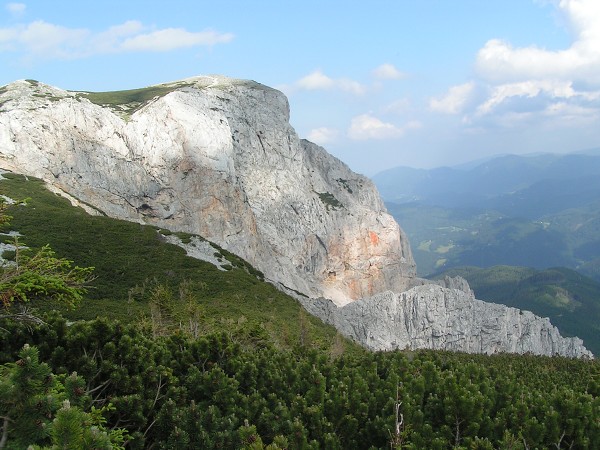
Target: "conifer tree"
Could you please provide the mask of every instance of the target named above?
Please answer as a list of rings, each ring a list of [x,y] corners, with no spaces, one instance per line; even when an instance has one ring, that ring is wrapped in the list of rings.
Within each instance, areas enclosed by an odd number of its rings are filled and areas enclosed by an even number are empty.
[[[0,449],[4,449],[10,438],[12,446],[25,448],[30,444],[36,442],[43,442],[48,436],[48,426],[59,406],[54,378],[48,365],[39,361],[37,349],[25,345],[19,355],[19,360],[12,364],[7,364],[1,368],[0,389],[0,414],[2,418],[2,436],[0,440]]]
[[[14,261],[0,265],[0,300],[1,304],[0,319],[8,319],[34,323],[41,323],[41,319],[32,313],[28,306],[32,300],[43,300],[52,299],[72,307],[80,302],[87,291],[87,286],[92,280],[93,267],[81,267],[74,265],[72,261],[64,258],[59,258],[49,246],[45,246],[36,251],[26,248],[16,237],[13,243],[15,254]],[[10,218],[7,214],[7,203],[0,197],[0,226],[5,226],[10,223]]]
[[[83,388],[85,384],[84,380],[75,373],[65,378],[64,384],[58,377],[54,376],[48,364],[40,362],[38,349],[25,344],[19,355],[19,360],[12,364],[6,364],[0,368],[0,416],[2,423],[0,442],[0,449],[10,448],[59,449],[121,449],[127,434],[121,429],[110,431],[106,430],[103,414],[105,408],[98,410],[92,407],[90,413],[81,409],[90,401]]]

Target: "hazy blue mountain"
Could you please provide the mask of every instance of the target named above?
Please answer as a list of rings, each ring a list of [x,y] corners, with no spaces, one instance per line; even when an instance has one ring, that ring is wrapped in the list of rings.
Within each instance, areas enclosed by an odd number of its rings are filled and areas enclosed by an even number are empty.
[[[472,167],[468,164],[456,167],[444,167],[427,170],[404,167],[393,168],[375,175],[373,179],[380,191],[384,200],[396,203],[403,203],[409,201],[418,201],[432,205],[448,207],[482,207],[488,209],[495,198],[511,196],[538,183],[555,181],[557,184],[554,190],[561,189],[573,191],[571,184],[586,177],[600,177],[600,155],[574,154],[565,155],[547,154],[528,156],[506,155],[488,160]],[[582,192],[586,191],[585,182],[577,188]]]
[[[374,179],[391,212],[408,234],[420,275],[425,276],[444,269],[467,265],[486,267],[497,265],[515,265],[544,269],[556,266],[568,267],[600,280],[600,150],[590,150],[565,155],[543,154],[522,156],[504,155],[475,164],[440,168],[429,170],[400,167],[380,173]]]

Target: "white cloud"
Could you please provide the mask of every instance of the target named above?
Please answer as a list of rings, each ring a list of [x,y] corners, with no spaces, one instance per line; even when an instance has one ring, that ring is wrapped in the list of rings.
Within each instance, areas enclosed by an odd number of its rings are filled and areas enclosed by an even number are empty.
[[[574,34],[574,40],[569,48],[561,50],[548,50],[534,46],[514,48],[508,43],[498,39],[489,40],[478,53],[476,61],[476,68],[479,74],[491,82],[512,82],[530,79],[556,79],[580,81],[596,84],[600,84],[600,3],[596,0],[561,0],[558,5],[559,12],[564,15]]]
[[[411,105],[410,100],[406,98],[402,98],[391,103],[384,107],[383,110],[384,113],[399,114],[404,114],[409,110]]]
[[[577,95],[573,89],[570,82],[547,80],[531,80],[522,82],[503,84],[495,87],[486,101],[477,108],[478,115],[488,114],[508,100],[513,98],[530,99],[543,95],[549,98],[569,99]]]
[[[549,106],[544,110],[544,114],[548,116],[567,117],[571,118],[578,117],[587,117],[594,120],[600,115],[597,109],[582,107],[584,106],[573,105],[566,102],[557,102]]]
[[[600,92],[580,92],[574,89],[571,82],[546,80],[531,80],[523,82],[503,84],[492,88],[487,100],[477,107],[470,120],[478,120],[496,124],[505,127],[529,127],[536,123],[541,124],[545,123],[546,127],[583,126],[592,124],[600,118]]]
[[[361,95],[366,92],[366,88],[359,83],[351,79],[343,78],[334,79],[326,75],[320,70],[316,70],[297,81],[291,88],[287,86],[284,88],[288,91],[299,90],[339,90],[356,95]]]
[[[212,31],[192,32],[179,28],[168,28],[145,34],[141,34],[127,39],[121,44],[120,49],[127,51],[156,51],[163,52],[181,48],[199,46],[212,46],[221,43],[228,43],[235,37],[230,33],[223,34]]]
[[[319,70],[317,70],[297,81],[296,85],[301,89],[309,90],[330,89],[334,86],[334,81],[329,77],[324,74]]]
[[[557,127],[562,127],[574,125],[577,126],[595,127],[600,119],[600,112],[597,108],[593,108],[570,104],[567,102],[560,102],[549,105],[542,113]]]
[[[352,119],[350,127],[348,131],[348,136],[354,140],[364,140],[375,139],[379,140],[390,139],[394,139],[402,137],[408,129],[420,128],[421,124],[417,121],[409,122],[404,127],[399,127],[393,124],[384,122],[381,120],[369,114],[363,114]]]
[[[99,33],[93,36],[90,43],[91,48],[90,52],[97,53],[111,53],[118,49],[124,39],[142,32],[144,28],[143,24],[138,21],[131,20],[118,25],[112,26],[105,31]]]
[[[462,122],[470,126],[490,126],[530,128],[538,126],[548,129],[558,126],[581,126],[600,116],[600,2],[596,0],[560,0],[553,3],[572,33],[572,43],[563,49],[550,50],[535,46],[514,47],[509,42],[491,38],[477,53],[475,66],[478,77],[475,82],[453,87],[442,97],[430,100],[430,110],[449,113],[465,113]]]
[[[122,24],[116,25],[100,32],[95,32],[82,28],[69,28],[42,21],[35,21],[28,24],[21,24],[6,28],[0,28],[0,51],[17,51],[24,54],[24,60],[48,59],[72,59],[85,57],[97,54],[148,51],[155,52],[161,52],[198,46],[211,46],[216,44],[230,42],[235,36],[230,33],[220,33],[210,30],[194,32],[179,28],[170,28],[154,30],[146,28],[140,21],[128,21]]]
[[[41,21],[35,21],[25,26],[16,27],[13,34],[13,44],[18,48],[24,49],[28,54],[42,57],[46,59],[66,59],[79,56],[82,50],[81,44],[87,40],[90,34],[89,30],[83,29],[68,28]]]
[[[342,78],[334,81],[337,87],[343,91],[348,92],[355,95],[363,95],[367,89],[360,83],[353,80]]]
[[[471,99],[475,86],[475,82],[469,82],[463,84],[451,87],[445,95],[439,98],[431,98],[429,102],[429,108],[433,111],[449,114],[456,114],[461,113],[469,100]]]
[[[301,78],[292,84],[280,85],[279,89],[289,94],[299,90],[314,91],[318,90],[335,91],[335,90],[349,93],[357,96],[364,95],[368,90],[378,86],[377,84],[373,85],[369,87],[359,82],[345,77],[337,78],[333,78],[326,75],[321,69],[317,69]],[[372,74],[375,78],[380,80],[387,79],[397,79],[404,78],[405,74],[401,72],[392,65],[385,63],[373,70]]]
[[[334,141],[338,138],[339,134],[339,130],[331,128],[324,127],[320,127],[312,130],[308,133],[308,139],[320,145],[324,145],[330,143]]]
[[[0,28],[0,51],[12,50],[14,46],[13,43],[18,33],[14,30],[9,28],[4,29]]]
[[[404,73],[398,70],[393,64],[386,63],[379,66],[373,70],[373,74],[376,78],[381,79],[401,79],[407,77]]]

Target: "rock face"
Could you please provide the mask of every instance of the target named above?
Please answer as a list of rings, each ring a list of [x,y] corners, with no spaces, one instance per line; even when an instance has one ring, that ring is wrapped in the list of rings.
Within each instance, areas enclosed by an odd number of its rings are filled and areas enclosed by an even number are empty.
[[[37,177],[114,217],[141,221],[161,227],[198,234],[243,257],[277,283],[312,297],[325,296],[341,304],[388,289],[401,292],[416,272],[407,238],[385,208],[373,184],[313,143],[299,139],[290,124],[287,98],[280,92],[254,82],[217,77],[199,77],[172,84],[126,92],[120,105],[112,97],[69,92],[31,81],[17,81],[0,90],[0,166]],[[160,94],[148,100],[138,101],[154,93]]]
[[[445,288],[435,284],[429,284],[414,287],[402,293],[384,292],[369,298],[359,300],[340,308],[325,299],[313,300],[302,300],[303,305],[311,312],[337,328],[342,333],[362,343],[372,350],[415,349],[439,349],[491,354],[500,352],[517,353],[530,353],[538,355],[561,355],[571,357],[593,357],[579,338],[563,338],[547,318],[541,318],[530,312],[477,300],[472,295],[459,289]]]
[[[138,90],[96,94],[69,92],[32,81],[19,81],[0,88],[0,167],[44,179],[53,189],[68,193],[73,202],[89,205],[113,217],[143,222],[172,230],[198,234],[243,257],[284,290],[297,294],[308,310],[337,326],[341,332],[374,349],[411,348],[441,348],[477,352],[513,351],[580,356],[589,354],[577,339],[563,339],[547,320],[512,309],[475,300],[465,280],[447,280],[436,286],[418,278],[406,236],[386,210],[373,184],[313,143],[299,139],[289,122],[289,104],[282,93],[254,82],[211,75]]]

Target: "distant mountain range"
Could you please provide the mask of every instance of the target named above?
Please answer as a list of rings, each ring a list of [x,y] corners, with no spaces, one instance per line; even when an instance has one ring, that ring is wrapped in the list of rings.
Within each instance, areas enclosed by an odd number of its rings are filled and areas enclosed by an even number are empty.
[[[399,167],[382,172],[373,178],[391,212],[408,234],[420,275],[427,275],[447,268],[468,265],[487,267],[500,264],[526,266],[541,269],[557,266],[568,267],[600,280],[600,150],[594,149],[588,151],[568,154],[504,155],[481,162],[454,167],[445,167],[428,170]]]
[[[431,169],[417,169],[406,167],[396,167],[375,175],[373,179],[385,201],[396,203],[415,201],[437,206],[456,207],[482,207],[486,209],[499,208],[512,213],[513,204],[529,200],[527,190],[531,190],[534,195],[549,188],[562,197],[570,196],[569,200],[577,200],[578,195],[586,195],[577,203],[585,202],[590,195],[597,194],[600,183],[600,154],[591,153],[551,154],[539,154],[526,156],[510,155],[499,156],[480,163],[469,163],[454,167],[442,167]],[[543,204],[552,208],[557,203],[553,201]],[[547,212],[538,208],[535,214]]]

